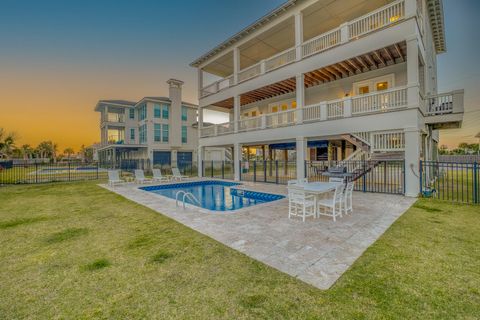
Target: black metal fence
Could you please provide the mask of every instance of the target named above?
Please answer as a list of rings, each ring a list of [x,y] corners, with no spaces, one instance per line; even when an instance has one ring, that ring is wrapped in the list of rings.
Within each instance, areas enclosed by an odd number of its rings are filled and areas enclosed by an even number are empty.
[[[420,161],[420,193],[425,197],[430,197],[438,199],[461,203],[476,204],[480,204],[480,172],[478,163],[465,163],[443,162]]]
[[[348,173],[352,174],[349,180],[354,181],[355,185],[354,190],[365,192],[397,194],[404,194],[405,190],[405,165],[403,160],[370,160],[366,161],[307,161],[305,170],[307,178],[311,181],[328,181],[329,177],[324,174],[330,167],[345,166]]]
[[[99,163],[70,162],[62,163],[33,163],[28,162],[24,163],[14,163],[9,166],[4,166],[0,165],[0,185],[11,184],[31,184],[53,182],[90,180],[103,179],[107,177],[107,171],[100,167]]]
[[[202,172],[203,172],[202,176],[205,177],[225,179],[234,179],[234,161],[202,161]]]
[[[288,180],[296,179],[297,175],[296,161],[268,161],[240,161],[240,168],[241,172],[240,177],[242,181],[263,182],[281,184],[287,184]]]

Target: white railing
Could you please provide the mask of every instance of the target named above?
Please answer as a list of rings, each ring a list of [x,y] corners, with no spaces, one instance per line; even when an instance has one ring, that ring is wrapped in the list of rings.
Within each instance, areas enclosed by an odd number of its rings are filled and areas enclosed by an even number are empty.
[[[273,56],[266,60],[265,61],[265,71],[267,72],[273,70],[290,63],[294,62],[296,59],[296,52],[295,48],[290,48]]]
[[[333,47],[340,43],[341,35],[340,28],[337,28],[307,41],[302,45],[302,57],[307,57]]]
[[[341,100],[337,100],[331,101],[327,103],[327,118],[330,119],[340,118],[344,116],[344,101],[343,99]]]
[[[233,75],[226,78],[215,81],[215,82],[204,87],[201,92],[202,96],[203,97],[216,93],[233,85]]]
[[[263,117],[259,116],[258,117],[254,117],[243,119],[238,122],[238,131],[242,132],[260,129],[262,124],[262,118]]]
[[[257,76],[261,74],[261,63],[258,63],[256,64],[239,71],[238,76],[238,81],[240,82],[245,81],[252,78]]]
[[[350,134],[357,139],[358,139],[362,141],[366,144],[371,145],[370,132],[358,132]]]
[[[229,134],[234,132],[234,126],[233,122],[226,122],[224,123],[218,124],[216,125],[217,129],[217,135]]]
[[[405,17],[405,5],[404,0],[400,0],[402,1],[397,1],[376,10],[356,19],[348,23],[349,29],[349,39],[356,38],[363,35],[397,22]]]
[[[403,107],[407,105],[407,87],[402,87],[400,88],[396,88],[379,92],[352,97],[352,115],[361,114],[374,112],[385,111],[392,109]]]
[[[388,132],[372,133],[372,143],[373,141],[372,149],[375,151],[395,151],[404,150],[405,146],[405,138],[404,133],[399,131],[400,132]]]
[[[426,98],[426,113],[429,115],[435,115],[451,113],[453,112],[453,93],[445,93]]]
[[[122,112],[122,114],[118,113],[108,113],[106,118],[107,122],[124,123],[125,121],[125,116]]]
[[[283,111],[275,113],[267,114],[266,117],[266,127],[268,128],[272,128],[292,125],[296,123],[296,110],[289,110],[287,111]]]
[[[316,121],[321,119],[321,103],[307,106],[306,105],[303,109],[303,120],[308,122],[309,121]]]
[[[202,127],[200,131],[201,131],[201,137],[207,137],[214,136],[215,134],[215,127],[216,126],[212,125],[207,127]]]

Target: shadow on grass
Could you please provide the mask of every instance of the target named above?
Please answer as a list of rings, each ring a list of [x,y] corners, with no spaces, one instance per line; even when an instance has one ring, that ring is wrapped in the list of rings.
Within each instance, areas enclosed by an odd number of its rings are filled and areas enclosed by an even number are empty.
[[[421,204],[417,203],[413,205],[413,207],[419,209],[429,212],[441,212],[444,211],[438,208],[428,206]]]
[[[8,221],[0,222],[0,229],[6,229],[15,227],[23,225],[31,224],[37,222],[48,220],[51,218],[47,217],[33,217],[31,218],[19,218]]]
[[[84,271],[93,271],[102,269],[107,267],[111,265],[111,263],[106,259],[98,259],[91,263],[83,266],[81,269]]]
[[[53,234],[46,239],[45,242],[49,244],[57,243],[69,240],[84,235],[88,233],[88,229],[84,228],[69,228],[57,233]]]
[[[151,262],[153,263],[157,263],[159,264],[164,262],[168,259],[174,256],[174,255],[168,252],[164,251],[159,251],[158,253],[153,256],[152,255]]]

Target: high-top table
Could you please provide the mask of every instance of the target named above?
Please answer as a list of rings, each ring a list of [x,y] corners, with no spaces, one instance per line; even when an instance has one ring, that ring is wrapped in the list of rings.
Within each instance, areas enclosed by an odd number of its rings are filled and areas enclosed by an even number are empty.
[[[312,183],[307,183],[290,185],[289,187],[298,188],[300,188],[309,193],[314,195],[315,199],[315,216],[318,216],[318,208],[317,204],[319,196],[321,196],[321,195],[335,190],[336,187],[340,184],[342,184],[342,182],[310,182]]]

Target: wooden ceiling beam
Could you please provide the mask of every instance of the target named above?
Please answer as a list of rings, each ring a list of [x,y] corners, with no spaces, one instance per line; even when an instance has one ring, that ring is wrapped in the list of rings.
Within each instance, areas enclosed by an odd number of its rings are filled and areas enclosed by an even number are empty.
[[[346,61],[341,61],[343,62],[339,62],[339,63],[344,69],[348,71],[349,75],[354,75],[356,70],[350,66],[348,62]]]
[[[339,72],[340,72],[342,78],[344,77],[348,77],[348,71],[346,71],[343,69],[337,64],[333,64],[332,66],[331,64],[331,67]]]
[[[374,51],[373,52],[374,56],[379,60],[381,65],[385,66],[387,65],[385,60],[382,56],[380,51],[376,50]]]
[[[399,57],[398,60],[399,58],[400,62],[404,62],[405,60],[402,52],[398,44],[394,44],[394,47]]]
[[[369,54],[366,54],[362,57],[365,57],[367,61],[367,62],[371,64],[370,69],[376,69],[378,68],[377,65],[374,60]]]
[[[331,77],[328,76],[320,72],[322,71],[318,70],[315,70],[313,71],[312,71],[315,75],[323,79],[323,81],[329,82],[330,80],[331,82]]]
[[[363,69],[364,72],[368,71],[370,69],[368,65],[365,62],[361,56],[355,57],[355,59],[362,65]]]

